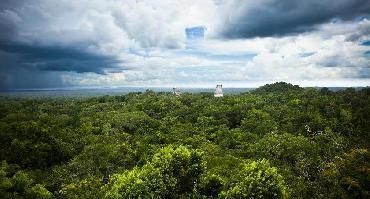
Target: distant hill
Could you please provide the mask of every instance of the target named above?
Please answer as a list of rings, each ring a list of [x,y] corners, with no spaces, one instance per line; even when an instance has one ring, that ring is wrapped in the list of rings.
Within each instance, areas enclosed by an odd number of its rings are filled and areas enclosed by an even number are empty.
[[[267,84],[256,89],[251,92],[256,93],[262,93],[269,92],[282,93],[292,91],[301,91],[305,88],[300,87],[297,85],[293,85],[289,83],[283,82],[278,82],[271,84]]]

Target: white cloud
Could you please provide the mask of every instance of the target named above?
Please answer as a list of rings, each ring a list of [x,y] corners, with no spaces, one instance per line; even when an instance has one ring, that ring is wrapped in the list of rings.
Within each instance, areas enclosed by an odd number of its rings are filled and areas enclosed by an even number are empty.
[[[121,73],[111,73],[104,75],[102,75],[94,73],[85,73],[84,75],[73,73],[66,73],[61,75],[61,79],[62,81],[65,85],[74,86],[76,85],[81,86],[99,86],[103,85],[112,86],[120,86],[125,83],[125,74]]]
[[[116,54],[131,48],[139,49],[144,48],[183,48],[185,39],[184,29],[189,26],[200,25],[205,25],[211,30],[214,25],[217,21],[217,8],[212,0],[203,0],[195,2],[191,2],[186,0],[177,1],[167,0],[159,1],[143,0],[139,1],[135,0],[130,0],[122,1],[116,0],[100,1],[102,0],[82,1],[73,1],[63,0],[59,1],[37,0],[38,1],[25,2],[22,7],[16,9],[15,12],[7,11],[1,14],[6,14],[12,19],[17,19],[17,28],[20,35],[19,39],[25,42],[32,42],[47,45],[55,44],[58,45],[87,45],[88,50],[98,51],[101,53]],[[18,19],[14,18],[19,14]]]

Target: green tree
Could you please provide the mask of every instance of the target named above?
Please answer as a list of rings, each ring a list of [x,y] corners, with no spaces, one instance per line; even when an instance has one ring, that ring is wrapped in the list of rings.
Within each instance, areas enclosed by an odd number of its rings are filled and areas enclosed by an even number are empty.
[[[218,197],[224,187],[225,182],[224,181],[221,177],[215,174],[207,173],[206,175],[202,177],[199,184],[198,191],[200,195],[205,196],[210,198],[214,198]]]
[[[370,198],[370,152],[366,149],[354,149],[350,151],[334,158],[332,162],[327,163],[324,169],[321,173],[321,181],[323,190],[323,194],[327,197],[334,198]]]
[[[87,199],[91,199],[104,198],[104,194],[106,190],[104,188],[102,181],[96,177],[90,176],[90,177],[77,181],[79,182],[74,182],[67,184],[62,185],[61,189],[58,192],[58,198],[75,199],[80,199],[82,198]]]
[[[270,114],[261,110],[255,109],[249,110],[246,116],[242,121],[241,123],[241,127],[240,127],[243,131],[257,134],[258,136],[262,136],[272,131],[276,130],[277,125],[276,123],[270,115]]]
[[[9,199],[18,198],[35,199],[33,198],[43,199],[47,199],[52,198],[52,194],[40,184],[35,184],[33,180],[28,173],[21,170],[16,171],[14,174],[10,171],[11,169],[8,164],[4,161],[2,161],[0,169],[0,198]]]
[[[271,166],[267,160],[264,159],[259,161],[254,161],[250,164],[246,164],[240,171],[237,176],[235,176],[229,181],[227,186],[227,190],[223,191],[220,196],[223,198],[287,198],[287,188],[284,181],[283,177],[278,173],[276,168]]]
[[[110,180],[111,187],[106,195],[109,198],[137,198],[141,197],[170,198],[178,197],[182,195],[191,194],[200,176],[204,170],[204,164],[202,160],[202,153],[195,150],[190,150],[185,147],[181,146],[174,149],[174,148],[170,146],[162,149],[154,155],[151,161],[143,166],[142,168],[136,167],[132,170],[126,171],[121,174],[117,174]]]

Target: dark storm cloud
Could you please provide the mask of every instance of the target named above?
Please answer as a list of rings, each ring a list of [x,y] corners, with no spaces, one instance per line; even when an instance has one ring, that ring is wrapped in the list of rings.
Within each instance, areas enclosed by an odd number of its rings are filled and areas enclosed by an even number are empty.
[[[253,3],[249,2],[232,4],[228,10],[229,14],[227,14],[223,35],[224,37],[233,38],[245,38],[271,36],[280,36],[289,34],[298,33],[314,30],[316,25],[331,21],[332,20],[349,20],[358,19],[362,17],[370,15],[370,0],[338,0],[334,1],[330,0],[264,0],[262,1],[256,1]]]
[[[15,24],[17,19],[17,15],[13,12],[9,10],[1,10],[0,8],[0,42],[12,40],[16,36],[17,32],[16,24]]]
[[[370,46],[370,41],[363,41],[361,45],[366,46]]]
[[[24,4],[25,1],[23,0],[1,0],[0,3],[0,7],[2,10],[11,9],[21,6],[23,4]]]
[[[122,60],[118,60],[116,55],[106,55],[97,49],[96,52],[89,50],[90,45],[95,47],[99,44],[100,33],[93,32],[90,36],[81,30],[75,30],[83,33],[77,35],[67,26],[75,22],[56,17],[47,13],[55,13],[61,10],[53,5],[46,2],[19,0],[0,0],[0,88],[21,88],[44,87],[54,87],[63,86],[62,75],[68,72],[74,72],[81,73],[90,72],[100,74],[104,74],[108,71],[120,71],[128,69],[117,65],[122,64]],[[52,32],[51,28],[57,21],[62,25],[56,25],[60,30]]]
[[[80,73],[85,72],[92,72],[102,74],[104,73],[104,69],[116,68],[117,61],[113,57],[109,56],[98,55],[81,50],[69,47],[57,46],[37,46],[14,43],[0,43],[0,51],[6,53],[8,58],[0,59],[0,67],[19,67],[37,70],[56,71],[72,71]]]
[[[33,16],[23,16],[21,10],[27,1],[21,0],[2,0],[0,3],[0,45],[0,68],[12,68],[13,70],[17,68],[25,68],[29,70],[52,71],[72,71],[80,73],[87,72],[92,72],[100,74],[104,74],[104,69],[115,69],[118,62],[114,56],[99,55],[86,50],[89,45],[88,41],[81,41],[81,43],[65,44],[61,43],[60,45],[51,44],[47,45],[40,45],[39,42],[33,42],[23,36],[24,35],[29,35],[28,28],[25,33],[24,25],[31,27],[29,23],[24,24],[25,20],[33,21]],[[42,24],[38,24],[35,30],[41,27],[40,31],[47,31],[47,26],[43,27]],[[47,23],[47,18],[45,18],[43,22]],[[30,31],[33,35],[36,32]],[[38,39],[42,41],[42,38]]]
[[[48,71],[38,71],[25,69],[21,68],[15,69],[10,69],[4,70],[0,69],[0,90],[7,89],[20,89],[41,88],[56,88],[65,86],[58,72]]]
[[[60,74],[70,71],[79,73],[90,72],[101,74],[105,74],[105,70],[119,70],[116,66],[117,61],[113,57],[98,55],[81,50],[69,47],[55,46],[35,46],[16,43],[6,44],[0,42],[0,89],[13,89],[18,88],[22,89],[33,88],[52,88],[65,86],[61,78]]]

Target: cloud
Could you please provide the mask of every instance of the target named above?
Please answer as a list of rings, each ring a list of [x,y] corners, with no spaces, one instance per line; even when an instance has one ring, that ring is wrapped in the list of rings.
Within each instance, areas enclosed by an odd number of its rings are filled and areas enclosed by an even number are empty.
[[[232,55],[255,54],[250,59],[243,60],[239,63],[235,57],[231,63],[224,59],[217,62],[210,63],[205,67],[199,67],[194,70],[187,70],[184,68],[180,71],[184,76],[191,77],[200,81],[211,82],[219,81],[241,85],[252,82],[264,82],[285,81],[302,83],[306,82],[329,85],[366,85],[369,81],[369,77],[370,58],[363,55],[370,50],[370,46],[362,44],[369,39],[369,35],[360,35],[359,30],[364,30],[370,27],[369,20],[365,19],[360,21],[350,22],[341,22],[322,24],[314,31],[302,34],[286,36],[277,38],[272,37],[229,40],[210,40],[204,41],[197,45],[197,50],[203,53],[202,55],[209,53],[228,55]],[[354,34],[359,35],[356,40],[350,39]],[[347,84],[351,81],[356,82],[355,84]]]
[[[68,47],[48,46],[36,46],[12,43],[10,44],[0,43],[0,51],[7,53],[0,62],[0,67],[21,67],[34,70],[59,71],[72,71],[80,73],[85,72],[94,72],[103,74],[104,70],[117,68],[117,60],[110,56],[99,55],[83,51]]]
[[[62,80],[59,72],[47,71],[38,71],[30,70],[22,68],[18,68],[15,70],[11,68],[11,69],[4,70],[3,68],[0,68],[0,89],[23,89],[28,88],[26,89],[33,88],[57,88],[64,87],[65,85]]]
[[[220,0],[179,1],[167,0],[154,1],[150,0],[106,0],[83,0],[79,1],[63,0],[56,1],[42,0],[2,0],[0,6],[0,88],[9,88],[81,86],[104,86],[189,85],[211,85],[225,82],[239,84],[247,82],[268,82],[277,80],[292,81],[338,81],[342,79],[355,79],[359,82],[369,79],[369,46],[363,44],[370,40],[370,23],[368,18],[370,2],[357,0],[338,0],[332,6],[328,0],[296,1],[291,0],[283,1],[272,0],[252,1]],[[205,27],[207,31],[202,34],[202,39],[188,39],[185,30],[192,27]],[[196,35],[200,29],[194,29]]]
[[[226,9],[224,9],[223,18],[224,19],[223,26],[221,31],[223,36],[227,38],[247,38],[254,37],[277,36],[288,35],[294,33],[300,33],[315,30],[317,25],[329,22],[332,20],[351,20],[370,15],[370,1],[364,0],[338,0],[334,2],[330,0],[283,0],[285,1],[277,0],[245,1],[241,2],[236,0],[226,2]]]
[[[82,75],[81,75],[74,73],[65,73],[61,75],[61,79],[64,85],[74,86],[77,85],[86,87],[87,86],[99,86],[104,85],[115,86],[119,86],[125,83],[125,76],[122,72],[119,72],[115,73],[110,73],[103,75],[98,74],[94,73],[86,73]]]
[[[129,0],[125,1],[113,0],[104,1],[94,0],[71,1],[67,0],[54,1],[42,0],[29,1],[25,0],[5,0],[0,2],[0,50],[4,59],[0,59],[0,69],[9,75],[8,69],[14,71],[18,70],[49,71],[87,73],[91,72],[101,74],[107,74],[113,71],[124,71],[133,68],[152,67],[145,65],[138,65],[142,62],[143,56],[132,52],[142,52],[155,51],[159,49],[180,49],[185,47],[186,36],[184,30],[189,26],[206,25],[211,28],[216,14],[216,8],[212,0],[202,0],[197,2],[164,0],[156,2],[149,0]]]
[[[9,28],[15,29],[17,34],[14,34],[12,40],[45,44],[71,45],[82,42],[88,43],[95,50],[107,53],[114,53],[131,48],[149,48],[153,47],[166,48],[181,48],[186,38],[184,31],[186,27],[191,26],[203,25],[212,28],[217,15],[217,7],[212,0],[201,0],[197,2],[164,0],[156,2],[149,0],[140,0],[142,1],[130,0],[125,1],[113,0],[104,1],[98,0],[90,0],[74,1],[62,0],[55,2],[43,0],[28,1],[24,0],[14,5],[11,1],[5,1],[0,9],[0,14],[1,20],[7,23]]]

